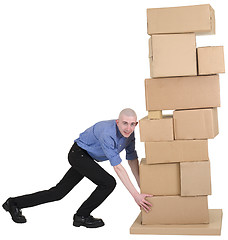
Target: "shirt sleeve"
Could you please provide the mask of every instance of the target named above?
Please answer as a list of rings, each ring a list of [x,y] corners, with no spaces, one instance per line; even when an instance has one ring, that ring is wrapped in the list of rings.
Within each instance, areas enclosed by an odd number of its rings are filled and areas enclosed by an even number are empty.
[[[136,153],[135,146],[135,137],[133,136],[129,143],[127,145],[125,149],[126,149],[126,159],[129,160],[133,160],[138,158],[137,151]]]
[[[111,136],[105,135],[99,139],[99,140],[103,151],[105,155],[109,160],[111,165],[114,166],[115,166],[121,163],[122,161],[122,160],[119,155],[118,150],[115,145],[115,141],[114,140]]]

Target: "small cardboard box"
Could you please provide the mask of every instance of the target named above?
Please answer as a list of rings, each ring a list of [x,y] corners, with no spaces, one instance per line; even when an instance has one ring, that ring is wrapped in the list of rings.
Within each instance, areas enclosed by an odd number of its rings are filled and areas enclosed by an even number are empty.
[[[156,34],[179,33],[195,32],[197,34],[215,34],[215,20],[214,11],[212,7],[208,4],[202,4],[204,5],[185,6],[181,7],[159,8],[155,8],[147,9],[147,33],[150,35]]]
[[[151,210],[148,214],[142,209],[142,224],[192,224],[209,223],[209,216],[207,196],[186,197],[176,196],[156,196],[154,197],[148,197],[147,199],[152,205]]]
[[[171,115],[164,115],[162,119],[155,119],[153,120],[148,118],[147,116],[139,120],[140,137],[140,141],[142,142],[153,141],[169,141],[174,140],[173,129],[173,119]]]
[[[212,74],[225,73],[224,53],[224,49],[223,46],[215,46],[211,47],[201,47],[197,48],[197,52],[198,68],[198,75],[208,75]]]
[[[196,52],[196,39],[194,33],[188,33],[186,34],[168,34],[152,35],[151,38],[150,52],[151,56],[150,61],[151,61],[150,66],[151,78],[163,77],[184,76],[192,76],[197,75]]]
[[[211,139],[218,135],[219,131],[218,126],[218,121],[217,108],[208,108],[206,109],[202,109],[182,110],[178,110],[174,111],[173,115],[174,121],[174,131],[175,139],[179,140],[190,139]]]
[[[142,159],[142,160],[139,167],[140,179],[140,185],[141,193],[152,194],[153,196],[166,195],[180,195],[181,190],[180,187],[180,164],[178,163],[157,164],[149,165],[145,164],[145,159]]]
[[[181,186],[181,196],[194,196],[211,195],[211,182],[210,165],[210,161],[205,161],[201,162],[184,162],[180,163]]]
[[[159,110],[155,111],[148,111],[148,118],[151,119],[162,119],[163,118],[162,114],[162,110]]]
[[[146,79],[145,82],[146,111],[161,110],[189,109],[195,108],[199,108],[220,107],[220,96],[219,75],[211,75],[209,76],[180,77],[164,78]]]
[[[208,140],[173,140],[175,141],[159,142],[145,142],[145,149],[146,163],[149,164],[165,163],[178,162],[185,162],[200,161],[209,160],[208,153]]]

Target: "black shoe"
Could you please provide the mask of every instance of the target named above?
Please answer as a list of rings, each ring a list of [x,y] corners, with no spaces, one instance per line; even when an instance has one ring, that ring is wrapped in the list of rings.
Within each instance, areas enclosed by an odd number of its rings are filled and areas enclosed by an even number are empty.
[[[83,226],[89,228],[96,228],[104,226],[104,223],[102,219],[99,219],[95,218],[92,216],[91,215],[87,217],[79,216],[75,214],[74,216],[74,220],[73,225],[77,227]]]
[[[11,216],[13,221],[17,223],[24,223],[26,222],[26,218],[23,216],[21,211],[17,206],[13,204],[10,198],[1,206],[5,209],[5,211],[9,212]]]

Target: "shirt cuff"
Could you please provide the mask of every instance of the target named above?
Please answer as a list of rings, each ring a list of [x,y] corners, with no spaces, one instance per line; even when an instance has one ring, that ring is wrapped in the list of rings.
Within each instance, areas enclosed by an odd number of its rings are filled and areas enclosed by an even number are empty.
[[[138,156],[136,150],[135,150],[131,153],[126,154],[126,159],[129,160],[133,160],[138,158]]]
[[[109,159],[111,166],[115,166],[121,163],[122,161],[122,160],[119,155],[117,155]]]

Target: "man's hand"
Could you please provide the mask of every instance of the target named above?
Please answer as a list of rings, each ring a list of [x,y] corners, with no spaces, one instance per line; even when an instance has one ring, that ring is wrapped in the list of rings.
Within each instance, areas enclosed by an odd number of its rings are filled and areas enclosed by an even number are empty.
[[[152,197],[152,195],[146,194],[142,194],[138,193],[138,192],[135,188],[130,180],[128,175],[126,171],[122,165],[120,164],[115,166],[114,165],[114,169],[117,174],[122,182],[131,194],[135,200],[137,204],[141,207],[147,212],[149,212],[151,206],[153,206],[144,198],[148,197]]]
[[[146,197],[152,197],[152,195],[146,194],[137,194],[134,198],[137,204],[141,207],[148,213],[151,209],[150,206],[151,208],[152,204],[146,200]]]

